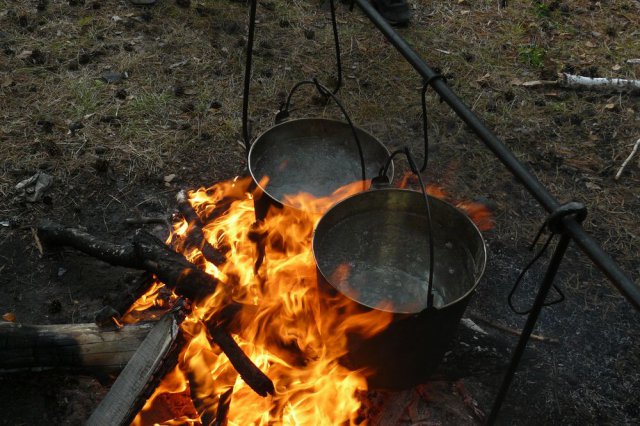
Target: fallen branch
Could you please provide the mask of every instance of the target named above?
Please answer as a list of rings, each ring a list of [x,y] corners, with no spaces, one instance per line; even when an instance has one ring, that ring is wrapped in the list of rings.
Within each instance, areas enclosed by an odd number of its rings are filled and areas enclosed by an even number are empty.
[[[50,369],[60,369],[87,372],[97,374],[106,374],[119,371],[124,367],[151,329],[154,323],[137,323],[118,328],[105,329],[93,324],[30,325],[6,322],[0,322],[0,372],[39,371]]]
[[[579,87],[599,89],[620,90],[631,90],[633,91],[640,90],[640,80],[635,80],[615,78],[594,78],[569,74],[567,73],[561,73],[561,85],[568,87]]]
[[[629,163],[638,150],[640,146],[640,139],[638,139],[635,143],[631,152],[629,155],[622,164],[615,176],[613,179],[617,181],[620,177],[628,163]]]
[[[472,318],[485,324],[495,329],[512,334],[516,336],[521,336],[521,331],[506,326],[501,324],[495,323],[486,319],[476,316],[472,316]],[[535,334],[531,334],[530,338],[537,341],[553,343],[559,343],[558,339]]]
[[[596,78],[581,76],[565,73],[561,73],[558,80],[542,80],[524,81],[516,80],[511,83],[514,85],[528,87],[546,87],[550,86],[568,88],[580,88],[598,90],[621,91],[627,91],[636,92],[640,91],[640,80],[636,80],[613,78]]]

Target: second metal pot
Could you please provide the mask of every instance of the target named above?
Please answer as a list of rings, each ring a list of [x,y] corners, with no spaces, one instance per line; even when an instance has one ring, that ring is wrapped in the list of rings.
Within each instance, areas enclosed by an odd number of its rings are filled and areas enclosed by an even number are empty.
[[[343,361],[349,367],[355,369],[365,368],[374,371],[368,379],[371,387],[396,389],[410,387],[425,381],[438,365],[454,335],[468,302],[484,271],[486,260],[486,251],[483,239],[477,228],[465,214],[447,203],[429,196],[434,243],[434,306],[427,309],[427,277],[429,273],[429,260],[428,227],[423,194],[415,191],[391,189],[365,191],[345,199],[328,210],[316,226],[313,239],[313,251],[317,266],[320,290],[328,293],[332,297],[340,294],[361,309],[378,309],[392,312],[395,316],[389,327],[374,337],[365,339],[356,335],[348,336],[349,352]]]

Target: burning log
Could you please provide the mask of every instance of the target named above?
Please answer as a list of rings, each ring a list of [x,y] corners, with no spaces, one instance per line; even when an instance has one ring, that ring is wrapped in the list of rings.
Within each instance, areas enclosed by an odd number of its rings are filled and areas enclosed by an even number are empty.
[[[122,425],[129,424],[141,407],[149,393],[154,389],[157,383],[175,364],[177,357],[171,362],[165,362],[178,352],[179,323],[182,316],[179,310],[168,313],[156,323],[124,369],[114,383],[109,392],[89,418],[86,424],[93,426]]]
[[[43,242],[52,245],[67,245],[113,265],[145,270],[157,276],[159,280],[177,293],[194,301],[198,301],[213,293],[217,286],[218,280],[202,271],[182,256],[169,248],[162,241],[150,234],[141,230],[137,230],[130,245],[121,245],[105,242],[88,233],[76,228],[67,228],[55,223],[43,223],[38,228],[38,235]]]
[[[215,421],[211,426],[226,426],[228,423],[227,418],[231,402],[232,397],[233,389],[229,389],[221,395],[218,404]]]
[[[140,323],[128,325],[121,328],[103,329],[94,324],[30,325],[6,322],[0,324],[0,372],[11,372],[28,370],[37,371],[56,368],[85,371],[97,374],[107,374],[122,370],[152,328],[154,323]]]
[[[189,225],[185,246],[191,248],[198,248],[206,260],[217,266],[222,265],[226,260],[225,256],[208,242],[204,235],[202,221],[189,202],[185,191],[180,191],[176,197],[178,204],[178,208],[180,212]]]
[[[242,350],[231,336],[223,329],[215,325],[208,324],[207,329],[212,341],[218,345],[228,357],[230,362],[243,379],[255,392],[264,397],[268,394],[274,395],[275,391],[273,383],[248,357]]]
[[[180,295],[188,298],[197,303],[215,291],[219,281],[202,271],[182,256],[169,248],[157,238],[143,231],[137,230],[131,245],[119,245],[105,242],[86,232],[75,228],[66,228],[58,224],[47,223],[39,226],[38,234],[44,243],[70,246],[113,265],[142,269],[154,274],[166,285]],[[208,328],[210,335],[225,353],[245,382],[261,396],[274,393],[273,383],[265,374],[256,367],[225,329],[212,321]]]

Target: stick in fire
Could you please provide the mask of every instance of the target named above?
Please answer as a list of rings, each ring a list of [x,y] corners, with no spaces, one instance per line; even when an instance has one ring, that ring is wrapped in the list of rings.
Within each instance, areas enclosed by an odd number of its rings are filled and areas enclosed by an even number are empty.
[[[66,228],[59,224],[48,222],[38,226],[38,235],[44,243],[51,245],[62,245],[69,246],[113,265],[145,270],[153,274],[168,287],[181,296],[186,297],[196,303],[213,293],[216,289],[219,281],[199,269],[180,254],[172,250],[157,238],[141,230],[136,231],[132,243],[128,245],[121,245],[105,242],[86,232],[75,228]],[[262,396],[274,393],[273,382],[248,358],[225,328],[217,323],[207,324],[208,330],[215,342],[228,357],[245,382],[257,393]]]

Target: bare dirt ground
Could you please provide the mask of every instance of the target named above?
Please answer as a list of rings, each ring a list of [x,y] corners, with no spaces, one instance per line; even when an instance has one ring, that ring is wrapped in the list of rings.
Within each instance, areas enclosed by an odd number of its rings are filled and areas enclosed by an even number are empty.
[[[238,0],[161,0],[153,7],[133,7],[128,1],[50,0],[0,2],[0,285],[0,313],[13,313],[19,322],[37,324],[91,322],[98,309],[114,300],[132,278],[131,271],[116,269],[70,250],[39,251],[31,227],[44,218],[87,229],[112,241],[122,241],[134,231],[124,219],[148,216],[168,218],[175,208],[174,196],[179,189],[206,186],[245,172],[241,132],[242,78],[248,7]],[[523,87],[521,81],[554,80],[561,71],[594,77],[640,78],[640,46],[640,3],[636,0],[512,1],[502,10],[496,1],[412,1],[414,17],[400,32],[430,64],[444,74],[455,91],[561,201],[582,200],[590,210],[585,226],[640,286],[640,165],[636,156],[617,181],[612,178],[640,135],[640,106],[637,94]],[[568,300],[544,311],[536,332],[559,342],[531,342],[501,414],[501,424],[637,424],[640,413],[640,348],[638,315],[583,255],[571,249],[558,277]],[[485,322],[519,328],[524,321],[509,310],[505,299],[520,269],[532,255],[526,249],[546,214],[459,119],[432,94],[428,96],[431,145],[428,180],[443,187],[453,199],[481,200],[494,211],[496,227],[485,234],[489,250],[488,269],[467,314],[488,332],[487,336],[463,328],[439,375],[462,377],[472,397],[488,412],[516,339]],[[407,145],[422,155],[420,79],[360,12],[338,7],[345,76],[340,96],[356,123],[378,137],[390,150]],[[280,103],[294,82],[315,75],[330,85],[334,76],[331,28],[326,3],[260,1],[251,102],[253,134],[267,130]],[[0,424],[81,424],[108,389],[112,379],[50,372],[0,376]],[[38,172],[54,179],[38,200],[29,203],[15,186]],[[339,116],[333,107],[320,104],[309,94],[299,97],[294,115]],[[543,261],[527,276],[523,292],[530,295],[543,272]],[[154,234],[165,236],[168,226],[146,225]]]

